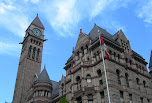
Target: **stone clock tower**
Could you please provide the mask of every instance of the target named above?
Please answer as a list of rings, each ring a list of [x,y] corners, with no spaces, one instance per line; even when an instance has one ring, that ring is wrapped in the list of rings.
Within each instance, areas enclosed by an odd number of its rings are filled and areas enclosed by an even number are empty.
[[[35,19],[32,22],[25,32],[25,36],[23,42],[21,42],[22,46],[21,54],[19,63],[17,76],[16,81],[15,88],[14,92],[13,101],[12,103],[25,103],[25,97],[27,92],[31,87],[35,76],[40,74],[40,71],[42,58],[43,42],[45,41],[44,38],[44,29],[45,29],[38,16],[38,14]]]

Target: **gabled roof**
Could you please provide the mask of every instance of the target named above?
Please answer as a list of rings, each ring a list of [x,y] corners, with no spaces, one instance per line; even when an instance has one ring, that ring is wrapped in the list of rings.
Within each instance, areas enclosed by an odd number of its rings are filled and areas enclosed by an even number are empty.
[[[149,67],[152,67],[152,52],[151,50],[150,62],[149,63]]]
[[[31,24],[32,24],[39,27],[43,29],[45,29],[38,16],[38,14],[37,14],[36,18],[33,20]]]
[[[48,83],[52,85],[52,84],[49,77],[47,72],[45,68],[45,66],[43,70],[41,73],[38,78],[35,82],[36,83]]]
[[[119,45],[119,43],[113,39],[113,36],[105,30],[95,24],[92,30],[90,31],[89,35],[93,43],[95,41],[99,38],[98,30],[99,30],[99,34],[100,33],[102,37],[106,38]]]
[[[98,29],[100,33],[100,34],[105,37],[112,39],[112,35],[110,34],[105,30],[95,24],[93,28],[90,32],[91,33],[89,33],[92,40],[93,41],[95,41],[98,37],[99,39]]]

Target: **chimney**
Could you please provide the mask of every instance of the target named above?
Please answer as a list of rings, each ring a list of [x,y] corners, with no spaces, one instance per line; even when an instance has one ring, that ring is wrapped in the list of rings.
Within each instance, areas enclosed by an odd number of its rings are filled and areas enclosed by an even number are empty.
[[[80,29],[80,33],[82,33],[82,29]]]

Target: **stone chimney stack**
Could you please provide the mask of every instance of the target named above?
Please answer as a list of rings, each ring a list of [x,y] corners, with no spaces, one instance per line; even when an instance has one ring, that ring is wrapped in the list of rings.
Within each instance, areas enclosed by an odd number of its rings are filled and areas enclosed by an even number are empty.
[[[82,29],[80,29],[80,33],[82,33]]]

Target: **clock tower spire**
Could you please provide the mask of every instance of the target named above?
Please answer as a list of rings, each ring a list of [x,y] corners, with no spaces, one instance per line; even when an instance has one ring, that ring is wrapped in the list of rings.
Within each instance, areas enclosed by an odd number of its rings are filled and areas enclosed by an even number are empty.
[[[39,75],[40,73],[41,64],[42,58],[43,42],[45,41],[44,38],[44,31],[45,29],[38,16],[38,14],[36,17],[29,26],[25,32],[25,36],[23,42],[19,43],[22,44],[22,48],[20,58],[18,69],[18,71],[16,81],[15,88],[14,92],[13,101],[12,103],[25,103],[25,97],[27,92],[30,88],[32,85],[34,78],[35,74]]]

